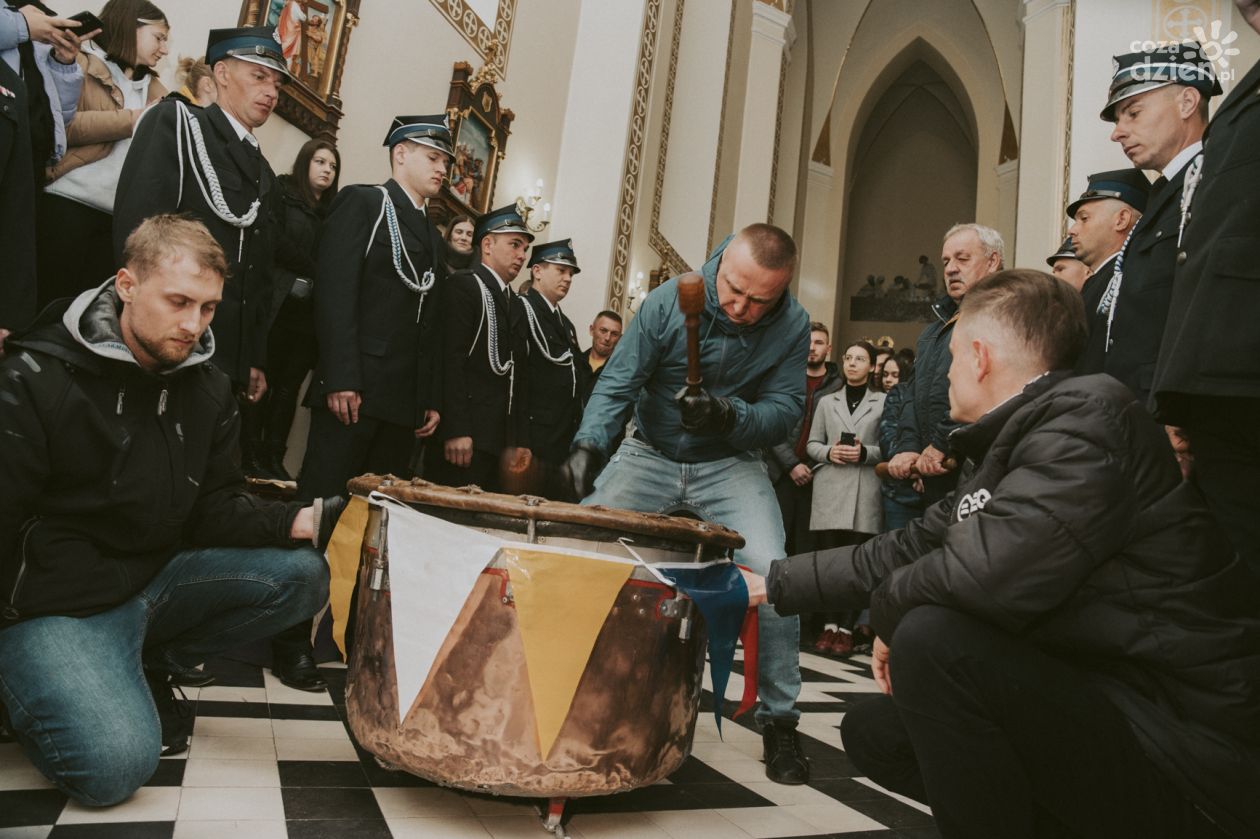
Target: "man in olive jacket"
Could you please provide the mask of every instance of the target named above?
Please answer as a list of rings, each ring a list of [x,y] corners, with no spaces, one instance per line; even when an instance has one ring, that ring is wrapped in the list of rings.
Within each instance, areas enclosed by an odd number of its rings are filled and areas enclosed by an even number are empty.
[[[875,630],[874,677],[885,696],[851,709],[841,724],[845,750],[862,773],[893,790],[931,804],[943,836],[1241,837],[1260,833],[1260,676],[1260,582],[1227,546],[1193,485],[1182,481],[1166,438],[1130,391],[1110,376],[1067,377],[1085,336],[1083,304],[1073,288],[1040,272],[1015,270],[984,279],[969,291],[952,338],[951,413],[962,424],[950,443],[964,461],[958,489],[915,522],[859,546],[797,556],[774,563],[766,583],[770,601],[782,613],[869,605]],[[760,579],[750,576],[751,601],[761,602]]]

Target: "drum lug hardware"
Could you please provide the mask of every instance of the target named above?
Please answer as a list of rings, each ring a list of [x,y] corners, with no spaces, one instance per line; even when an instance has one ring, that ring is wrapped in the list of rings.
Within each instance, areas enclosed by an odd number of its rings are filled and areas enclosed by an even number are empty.
[[[536,519],[530,518],[527,522],[527,541],[532,544],[537,543],[537,534]]]
[[[514,605],[514,593],[510,582],[506,583],[503,589],[503,593],[501,600],[504,605]]]

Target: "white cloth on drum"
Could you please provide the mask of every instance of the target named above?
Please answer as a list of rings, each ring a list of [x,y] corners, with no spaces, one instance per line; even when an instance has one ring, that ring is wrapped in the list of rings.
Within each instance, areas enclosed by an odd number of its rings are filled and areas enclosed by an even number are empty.
[[[437,655],[482,571],[493,559],[504,540],[414,510],[382,494],[372,493],[371,500],[384,506],[388,512],[387,541],[394,653],[400,723],[406,717],[428,677]]]

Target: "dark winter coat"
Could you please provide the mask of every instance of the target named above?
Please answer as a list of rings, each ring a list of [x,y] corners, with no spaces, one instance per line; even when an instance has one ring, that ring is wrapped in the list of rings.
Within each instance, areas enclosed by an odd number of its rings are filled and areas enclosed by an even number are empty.
[[[279,200],[275,202],[273,225],[273,256],[271,313],[274,323],[279,322],[288,330],[311,336],[315,333],[313,309],[313,285],[316,274],[316,264],[324,215],[322,208],[310,205],[296,186],[290,174],[278,176]],[[305,298],[293,295],[295,282],[302,279],[311,285]]]
[[[1255,317],[1260,308],[1260,67],[1259,63],[1237,84],[1215,112],[1206,134],[1202,178],[1194,194],[1180,250],[1175,257],[1175,282],[1152,391],[1159,418],[1173,424],[1190,424],[1192,400],[1204,396],[1260,399],[1260,334]]]
[[[796,457],[795,448],[805,425],[812,422],[817,402],[824,396],[844,388],[845,380],[840,374],[839,367],[833,362],[825,362],[823,381],[811,396],[807,388],[805,406],[800,418],[787,439],[765,450],[765,460],[772,483],[776,483],[803,461]],[[808,464],[813,466],[813,460],[807,457]]]
[[[72,300],[52,304],[29,332],[8,341],[0,376],[0,536],[0,625],[43,615],[85,616],[110,609],[138,593],[179,549],[203,546],[291,545],[288,535],[300,504],[262,501],[247,492],[236,458],[239,416],[228,378],[207,361],[215,347],[209,330],[189,359],[169,373],[153,374],[141,369],[122,340],[118,320],[119,305],[111,281]]]
[[[1236,558],[1192,484],[1183,482],[1164,434],[1129,390],[1105,374],[1071,379],[1062,373],[1046,375],[953,437],[954,449],[967,457],[957,491],[902,530],[886,533],[859,546],[796,556],[773,564],[767,584],[772,603],[783,614],[870,606],[872,627],[895,648],[894,634],[902,617],[917,605],[941,605],[981,618],[1088,672],[1131,723],[1149,756],[1195,801],[1239,836],[1260,836],[1260,831],[1260,638],[1260,581]]]

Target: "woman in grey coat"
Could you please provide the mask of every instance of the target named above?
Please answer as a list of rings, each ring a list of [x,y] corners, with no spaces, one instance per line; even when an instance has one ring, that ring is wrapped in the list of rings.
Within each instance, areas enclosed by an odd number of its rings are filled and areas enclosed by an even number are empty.
[[[869,389],[876,351],[869,343],[858,341],[847,346],[841,361],[845,387],[819,399],[806,449],[810,457],[821,464],[815,473],[810,525],[820,548],[859,544],[882,530],[882,505],[880,483],[873,466],[881,460],[879,426],[886,394]],[[853,651],[852,625],[856,617],[856,613],[824,615],[824,631],[815,647],[819,651],[845,656]]]
[[[811,531],[843,531],[829,536],[828,541],[842,540],[837,544],[855,544],[881,531],[882,521],[880,482],[873,467],[882,459],[879,441],[879,424],[886,395],[868,388],[873,364],[874,349],[865,342],[854,342],[845,349],[841,365],[846,387],[819,399],[806,452],[822,465],[815,474],[811,521]],[[853,435],[853,443],[847,444],[845,435]]]

